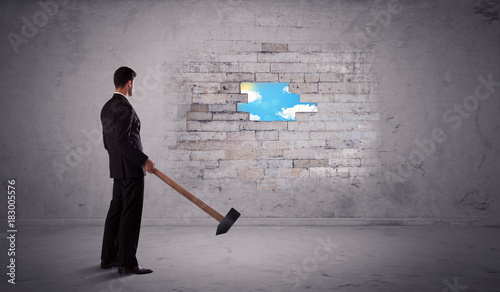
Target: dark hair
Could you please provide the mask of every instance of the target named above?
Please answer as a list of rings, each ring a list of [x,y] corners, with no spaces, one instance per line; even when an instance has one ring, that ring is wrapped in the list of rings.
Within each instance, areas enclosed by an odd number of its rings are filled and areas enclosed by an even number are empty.
[[[113,81],[114,79],[114,84],[116,88],[120,88],[124,87],[127,83],[128,81],[133,80],[136,76],[136,72],[131,69],[132,68],[126,67],[120,67],[115,71]]]

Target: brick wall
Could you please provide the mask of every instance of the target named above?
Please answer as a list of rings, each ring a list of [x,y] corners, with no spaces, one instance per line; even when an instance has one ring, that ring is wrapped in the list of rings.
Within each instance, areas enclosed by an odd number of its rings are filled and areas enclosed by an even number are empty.
[[[366,52],[341,50],[335,47],[310,46],[314,51],[308,51],[306,46],[294,46],[283,43],[262,43],[260,47],[253,46],[251,51],[233,52],[214,41],[211,47],[219,47],[208,54],[185,55],[183,65],[175,79],[177,89],[191,93],[192,103],[186,115],[186,130],[178,132],[176,145],[170,147],[171,151],[186,151],[186,155],[181,156],[185,161],[185,167],[194,169],[191,173],[205,180],[224,179],[226,184],[232,180],[244,180],[258,189],[289,189],[300,180],[317,179],[349,181],[372,174],[373,152],[373,141],[377,135],[372,122],[380,118],[374,106],[377,84],[365,68]],[[247,94],[240,93],[240,82],[288,82],[290,92],[300,94],[300,102],[317,102],[318,110],[314,113],[297,113],[295,121],[250,121],[248,113],[236,111],[237,103],[247,102]]]

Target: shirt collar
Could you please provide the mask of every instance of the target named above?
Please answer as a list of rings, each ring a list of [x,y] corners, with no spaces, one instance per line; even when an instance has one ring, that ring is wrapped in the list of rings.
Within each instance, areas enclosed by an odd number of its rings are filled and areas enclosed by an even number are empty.
[[[122,93],[118,92],[114,92],[114,94],[119,94],[125,97],[127,97]]]

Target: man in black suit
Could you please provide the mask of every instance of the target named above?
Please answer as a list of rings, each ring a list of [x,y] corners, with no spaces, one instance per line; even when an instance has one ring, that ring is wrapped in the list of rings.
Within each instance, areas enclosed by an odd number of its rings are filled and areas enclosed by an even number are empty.
[[[113,196],[106,219],[104,231],[101,259],[101,269],[108,269],[116,265],[120,274],[143,274],[149,273],[153,271],[139,266],[136,256],[140,230],[144,193],[144,177],[147,173],[152,173],[154,169],[154,164],[142,150],[140,134],[140,121],[128,99],[133,94],[134,82],[136,74],[133,70],[127,67],[121,67],[114,72],[114,82],[116,91],[110,100],[103,106],[100,117],[103,128],[104,146],[109,155],[109,161],[110,177],[114,179],[113,186]]]

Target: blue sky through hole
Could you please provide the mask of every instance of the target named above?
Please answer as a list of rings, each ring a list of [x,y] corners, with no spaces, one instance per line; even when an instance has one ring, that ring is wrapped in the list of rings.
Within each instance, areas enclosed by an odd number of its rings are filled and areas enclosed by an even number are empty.
[[[240,86],[241,93],[245,93],[248,94],[248,103],[237,103],[237,111],[250,112],[250,120],[259,121],[291,121],[295,120],[295,112],[317,112],[317,103],[300,103],[299,94],[294,94],[289,92],[289,83],[252,83],[242,82]]]

